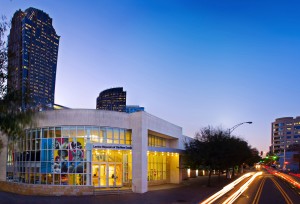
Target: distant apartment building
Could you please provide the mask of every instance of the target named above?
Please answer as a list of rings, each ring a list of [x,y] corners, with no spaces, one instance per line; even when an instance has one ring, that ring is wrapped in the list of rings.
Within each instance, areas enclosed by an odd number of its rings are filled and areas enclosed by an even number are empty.
[[[8,92],[15,90],[19,90],[22,94],[22,108],[26,108],[28,105],[25,99],[29,98],[32,105],[30,106],[39,107],[52,107],[54,103],[54,99],[56,75],[57,61],[59,42],[59,38],[52,24],[52,20],[46,12],[33,8],[29,8],[24,11],[19,10],[15,12],[12,21],[8,42]]]
[[[145,111],[144,107],[141,107],[137,105],[126,105],[126,113],[132,113],[141,111]]]
[[[115,87],[117,88],[113,88],[102,91],[97,98],[97,100],[96,109],[105,110],[116,111],[121,112],[125,112],[126,110],[126,92],[125,90],[124,92],[122,87]]]
[[[297,118],[289,117],[277,118],[272,124],[271,145],[270,150],[271,148],[271,152],[277,153],[282,152],[287,149],[290,145],[295,144],[299,144],[300,142],[300,116],[296,117]]]

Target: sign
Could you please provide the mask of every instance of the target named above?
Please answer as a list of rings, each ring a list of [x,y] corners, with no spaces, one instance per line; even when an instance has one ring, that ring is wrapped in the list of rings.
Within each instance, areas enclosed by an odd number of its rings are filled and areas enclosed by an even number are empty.
[[[131,146],[123,145],[111,145],[97,144],[93,144],[93,148],[98,149],[124,149],[122,150],[132,149],[132,148]]]

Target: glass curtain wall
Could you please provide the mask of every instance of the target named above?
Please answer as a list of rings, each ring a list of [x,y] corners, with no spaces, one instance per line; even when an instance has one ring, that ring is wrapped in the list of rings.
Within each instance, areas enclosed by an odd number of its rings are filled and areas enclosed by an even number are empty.
[[[118,186],[129,185],[132,179],[132,154],[131,150],[112,150],[94,149],[92,155],[92,168],[93,186],[98,187],[109,187]]]
[[[166,181],[166,183],[169,179],[170,172],[169,171],[169,157],[170,157],[169,153],[159,152],[149,152],[147,153],[148,159],[148,180],[149,182],[154,181]]]
[[[91,167],[91,161],[87,161],[87,156],[86,143],[90,141],[91,143],[114,144],[124,144],[131,145],[131,131],[129,130],[117,128],[97,127],[85,126],[60,126],[58,127],[49,127],[26,130],[26,138],[15,141],[10,141],[8,147],[7,170],[7,180],[10,181],[34,184],[57,185],[91,185],[91,172],[87,172],[88,166]],[[88,132],[90,132],[90,138],[86,137]]]

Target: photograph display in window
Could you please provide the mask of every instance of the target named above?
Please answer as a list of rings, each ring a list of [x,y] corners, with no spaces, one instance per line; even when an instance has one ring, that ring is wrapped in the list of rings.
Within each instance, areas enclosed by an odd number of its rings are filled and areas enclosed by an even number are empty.
[[[83,149],[84,139],[82,138],[55,138],[54,162],[54,166],[53,172],[56,173],[83,173],[84,171],[84,153]]]

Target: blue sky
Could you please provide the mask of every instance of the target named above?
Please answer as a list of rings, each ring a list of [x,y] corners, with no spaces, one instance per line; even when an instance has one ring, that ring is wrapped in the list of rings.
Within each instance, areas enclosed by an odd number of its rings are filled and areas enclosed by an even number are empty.
[[[62,1],[44,0],[0,0],[1,5],[0,12],[10,19],[15,11],[19,9],[24,10],[31,6],[42,10],[50,15],[57,33],[61,36],[59,50],[55,99],[56,103],[75,108],[95,108],[97,95],[104,89],[121,86],[127,91],[127,104],[135,104],[144,106],[147,112],[183,127],[183,134],[192,136],[202,127],[209,125],[229,128],[240,122],[253,121],[252,125],[245,124],[234,131],[235,134],[242,137],[259,150],[267,151],[271,141],[271,123],[275,118],[287,116],[300,116],[298,104],[300,98],[298,85],[300,73],[300,25],[300,5],[299,1],[229,0],[200,0],[196,1],[180,0],[151,0],[147,1],[129,0],[106,0],[88,1],[66,0]]]

